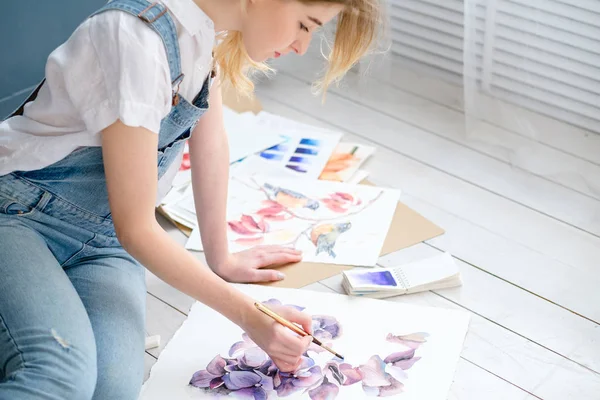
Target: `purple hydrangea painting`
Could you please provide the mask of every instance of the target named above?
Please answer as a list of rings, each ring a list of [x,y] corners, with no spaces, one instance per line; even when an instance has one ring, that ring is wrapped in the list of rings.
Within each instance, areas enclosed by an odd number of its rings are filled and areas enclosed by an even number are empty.
[[[403,335],[395,335],[390,333],[382,340],[399,345],[399,351],[383,356],[376,354],[358,365],[352,365],[331,357],[322,362],[316,359],[319,354],[326,353],[322,348],[313,344],[303,356],[300,366],[292,373],[280,372],[265,352],[261,349],[243,332],[242,340],[233,344],[229,350],[227,358],[217,354],[205,368],[195,372],[189,381],[189,385],[217,397],[224,396],[241,399],[262,400],[273,398],[282,398],[299,393],[313,400],[335,400],[339,395],[342,399],[345,386],[360,385],[366,396],[385,397],[401,393],[405,390],[403,382],[410,378],[407,371],[422,358],[415,355],[420,346],[427,341],[428,333],[418,332]],[[342,327],[335,317],[324,315],[313,315],[313,336],[330,346],[334,341],[342,335]],[[281,305],[280,300],[271,299],[263,303],[267,305]],[[303,311],[303,307],[288,305]],[[315,353],[312,359],[308,353]]]

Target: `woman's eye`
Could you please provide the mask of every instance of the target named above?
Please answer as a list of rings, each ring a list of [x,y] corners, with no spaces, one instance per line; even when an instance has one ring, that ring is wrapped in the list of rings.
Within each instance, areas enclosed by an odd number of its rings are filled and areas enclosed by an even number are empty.
[[[305,30],[307,32],[309,31],[308,27],[301,22],[300,23],[300,29]]]

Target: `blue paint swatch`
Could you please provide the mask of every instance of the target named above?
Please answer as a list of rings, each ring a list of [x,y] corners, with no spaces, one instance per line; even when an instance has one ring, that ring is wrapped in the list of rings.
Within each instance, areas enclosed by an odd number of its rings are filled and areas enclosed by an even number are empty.
[[[264,152],[260,154],[260,156],[266,159],[273,160],[282,160],[283,158],[283,153],[276,153]]]
[[[390,271],[374,271],[372,272],[368,272],[353,274],[350,279],[353,287],[358,287],[366,285],[396,287],[397,284],[393,276]]]
[[[294,170],[298,172],[305,173],[307,172],[307,170],[298,165],[293,165],[289,164],[285,166],[288,168]]]
[[[275,151],[285,152],[288,151],[289,147],[289,146],[282,144],[278,144],[268,149],[268,150]]]
[[[295,151],[296,154],[303,154],[314,155],[318,155],[318,149],[314,149],[298,147]]]
[[[311,160],[304,157],[294,156],[290,158],[289,162],[296,163],[307,164],[311,164]]]
[[[321,143],[322,142],[316,139],[306,138],[304,138],[300,140],[300,145],[305,145],[319,147]]]

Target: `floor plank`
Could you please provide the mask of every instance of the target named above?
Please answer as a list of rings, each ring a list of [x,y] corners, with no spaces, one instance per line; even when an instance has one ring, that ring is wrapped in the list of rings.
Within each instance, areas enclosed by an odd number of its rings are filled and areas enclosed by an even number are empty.
[[[147,353],[157,358],[160,353],[186,318],[186,316],[164,302],[149,294],[147,297],[147,303],[146,308],[147,312],[146,325],[146,332],[148,336],[160,335],[160,347],[147,350]]]
[[[520,168],[533,174],[596,199],[600,199],[600,166],[575,156],[547,146],[537,141],[485,122],[468,124],[470,132],[465,134],[467,121],[463,111],[452,109],[439,103],[390,86],[387,82],[381,82],[374,77],[350,75],[340,88],[332,88],[332,91],[347,99],[363,105],[367,109],[398,119],[423,129],[431,134],[447,139],[515,167]],[[317,59],[310,55],[287,59],[280,69],[285,73],[301,79],[308,84],[312,81],[314,68]]]
[[[262,84],[260,88],[260,94],[269,93],[273,98],[310,115],[315,115],[338,127],[364,137],[389,148],[406,157],[484,189],[495,195],[555,219],[578,229],[600,236],[600,201],[583,195],[518,169],[497,160],[435,135],[409,124],[373,110],[369,110],[357,103],[343,98],[334,93],[330,93],[325,104],[310,93],[310,87],[305,82],[280,73],[275,80]],[[294,92],[294,96],[286,95]]]
[[[508,399],[515,400],[531,400],[540,398],[531,395],[525,391],[505,381],[474,365],[461,358],[458,363],[454,381],[449,392],[448,400],[504,400]]]
[[[554,221],[485,191],[415,162],[379,145],[377,152],[367,164],[367,169],[372,172],[371,179],[383,185],[391,184],[403,190],[402,201],[445,229],[447,233],[429,242],[442,249],[449,251],[464,260],[566,308],[583,315],[595,321],[600,321],[600,292],[596,289],[600,284],[596,260],[600,259],[600,242],[595,238]],[[285,105],[261,92],[261,100],[266,110],[307,123],[331,128],[332,126]],[[346,132],[343,140],[356,140],[360,142],[374,144],[365,138]],[[387,174],[388,170],[394,170],[395,174]]]

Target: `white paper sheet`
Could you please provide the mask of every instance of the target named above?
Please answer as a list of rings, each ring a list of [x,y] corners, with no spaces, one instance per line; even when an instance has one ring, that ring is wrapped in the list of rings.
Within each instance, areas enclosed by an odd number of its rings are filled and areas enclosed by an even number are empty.
[[[255,154],[284,142],[285,138],[272,129],[267,125],[258,124],[258,118],[250,112],[239,114],[227,108],[225,106],[223,110],[225,127],[228,134],[229,148],[229,157],[230,163],[241,160],[250,155]]]
[[[292,247],[303,251],[303,261],[346,265],[375,266],[391,222],[400,194],[399,190],[335,182],[260,176],[234,177],[230,180],[227,213],[229,248],[233,253],[259,245],[280,245]],[[199,230],[195,229],[185,247],[192,250],[202,250]]]
[[[464,311],[415,306],[387,301],[351,297],[335,294],[251,285],[235,285],[258,302],[277,298],[282,304],[306,307],[303,311],[313,316],[314,335],[343,356],[350,370],[340,366],[339,361],[327,365],[334,357],[328,352],[313,352],[319,348],[313,345],[306,354],[314,363],[314,367],[302,367],[294,377],[283,378],[276,368],[266,372],[265,378],[256,384],[251,384],[261,366],[267,366],[270,360],[251,342],[246,342],[247,346],[231,356],[229,352],[233,344],[243,342],[241,329],[226,318],[200,303],[194,304],[188,317],[160,355],[141,391],[140,400],[222,398],[216,395],[217,390],[203,389],[189,384],[196,373],[195,385],[202,386],[199,378],[207,376],[207,367],[217,355],[230,359],[230,372],[219,369],[208,376],[215,385],[233,390],[228,398],[317,399],[316,393],[326,388],[321,386],[325,376],[329,382],[328,389],[338,395],[326,399],[361,399],[372,398],[367,392],[376,395],[387,390],[394,392],[388,397],[409,400],[442,400],[447,398],[468,328],[470,316]],[[249,386],[246,391],[263,393],[269,397],[241,397],[244,385]],[[239,374],[241,360],[252,362],[257,367],[248,367],[246,373]],[[305,358],[305,366],[312,362]],[[341,369],[346,372],[333,374]]]
[[[370,175],[369,171],[361,169],[359,169],[359,170],[355,172],[353,176],[347,181],[347,183],[354,184],[359,184]]]

